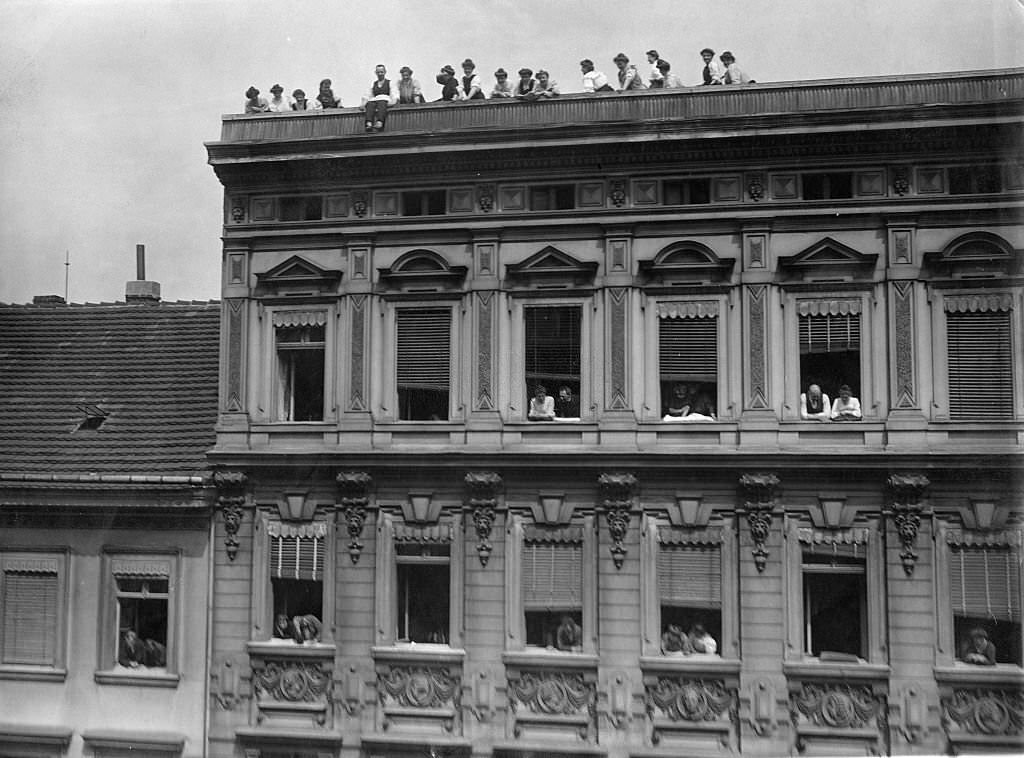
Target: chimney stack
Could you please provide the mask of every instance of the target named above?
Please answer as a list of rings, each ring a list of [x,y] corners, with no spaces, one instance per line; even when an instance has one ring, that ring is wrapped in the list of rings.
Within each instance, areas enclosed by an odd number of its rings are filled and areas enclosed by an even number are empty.
[[[130,304],[158,304],[161,298],[160,283],[153,281],[146,281],[145,276],[145,246],[137,243],[136,248],[137,280],[133,281],[128,281],[126,285],[126,302]]]

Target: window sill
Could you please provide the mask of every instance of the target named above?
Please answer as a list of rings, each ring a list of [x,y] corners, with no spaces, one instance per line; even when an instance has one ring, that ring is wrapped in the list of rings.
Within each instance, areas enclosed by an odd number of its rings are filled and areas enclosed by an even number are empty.
[[[783,672],[787,678],[806,679],[836,679],[866,681],[888,680],[891,672],[890,667],[884,664],[874,664],[866,662],[851,663],[839,662],[822,662],[815,658],[809,657],[800,661],[788,662],[783,663]]]
[[[371,648],[371,656],[376,661],[413,662],[444,664],[460,664],[465,660],[466,654],[465,650],[433,643],[403,643],[398,645],[388,646],[375,646]]]
[[[74,731],[71,727],[53,726],[1,725],[0,730],[0,746],[16,746],[20,748],[30,745],[37,748],[48,748],[65,751],[70,743]]]
[[[1011,664],[997,664],[993,666],[979,666],[960,662],[956,662],[951,666],[938,666],[933,669],[935,678],[939,684],[956,685],[971,685],[990,686],[1007,685],[1019,688],[1024,687],[1024,668]]]
[[[289,640],[282,640],[278,641],[250,641],[247,645],[247,653],[262,657],[280,657],[310,659],[333,659],[336,651],[336,645],[328,643],[307,643],[301,645]]]
[[[137,751],[143,754],[161,754],[174,755],[182,752],[186,739],[183,735],[167,732],[126,731],[112,730],[90,730],[83,733],[82,737],[85,745],[93,750],[104,749],[123,751]]]
[[[98,684],[111,685],[122,685],[167,688],[176,688],[181,680],[179,675],[162,671],[153,671],[147,670],[143,671],[127,669],[113,669],[115,670],[97,671],[94,675],[94,679]]]
[[[640,661],[640,668],[645,672],[649,671],[681,673],[702,673],[710,675],[738,675],[741,667],[741,661],[734,659],[724,659],[716,654],[694,654],[682,656],[654,655],[650,656],[641,656]]]
[[[55,682],[64,682],[67,677],[67,668],[50,668],[22,665],[2,665],[0,669],[0,680],[44,681]]]
[[[502,654],[502,662],[507,666],[515,667],[573,669],[594,668],[598,666],[599,658],[596,654],[578,653],[540,648],[534,648],[521,651],[507,651]]]

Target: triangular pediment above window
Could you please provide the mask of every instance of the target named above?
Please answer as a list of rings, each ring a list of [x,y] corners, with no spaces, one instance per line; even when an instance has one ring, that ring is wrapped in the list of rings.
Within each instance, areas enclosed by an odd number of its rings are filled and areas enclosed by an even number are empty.
[[[425,291],[437,291],[459,288],[466,277],[467,266],[452,266],[438,253],[425,249],[416,249],[408,252],[399,257],[391,267],[378,269],[381,285],[387,289]]]
[[[664,248],[652,260],[640,261],[639,270],[646,283],[672,284],[677,283],[717,283],[728,279],[735,264],[735,258],[720,258],[712,249],[700,243],[687,241],[672,244]]]
[[[342,277],[342,271],[322,268],[296,254],[266,272],[257,274],[258,288],[262,294],[272,293],[283,294],[295,294],[299,293],[320,294],[335,292]]]
[[[1024,250],[1017,250],[1007,241],[998,235],[987,232],[972,232],[956,238],[940,251],[924,253],[923,264],[934,276],[957,278],[989,278],[1010,276],[1020,273],[1024,259]]]
[[[598,268],[598,262],[584,262],[552,246],[548,246],[519,263],[506,265],[506,275],[510,280],[527,283],[538,282],[579,286],[592,283]]]
[[[878,257],[875,253],[863,253],[832,238],[828,237],[793,255],[779,258],[779,269],[787,279],[804,281],[827,280],[841,281],[867,278],[871,276]]]

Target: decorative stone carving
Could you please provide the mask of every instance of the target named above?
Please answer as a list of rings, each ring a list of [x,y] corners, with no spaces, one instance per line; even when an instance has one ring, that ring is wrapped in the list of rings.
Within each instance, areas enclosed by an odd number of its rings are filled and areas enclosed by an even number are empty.
[[[477,292],[478,314],[477,353],[477,385],[476,410],[494,410],[492,379],[492,373],[493,314],[495,306],[496,296],[493,292]]]
[[[523,709],[532,714],[544,716],[585,716],[585,723],[578,728],[580,739],[587,739],[596,717],[596,684],[587,680],[582,672],[560,672],[544,670],[521,671],[518,677],[510,678],[508,685],[509,704],[514,713]],[[518,723],[515,729],[516,738],[521,734]]]
[[[704,722],[718,720],[724,716],[732,719],[736,701],[735,694],[727,689],[723,680],[692,679],[672,676],[674,677],[659,677],[656,684],[646,686],[646,710],[652,718],[659,713],[673,721]]]
[[[360,411],[366,410],[365,374],[364,369],[366,307],[367,299],[365,295],[351,296],[351,312],[352,328],[350,364],[351,392],[349,410]]]
[[[992,737],[1021,737],[1024,733],[1024,691],[1009,689],[954,689],[949,697],[941,699],[943,728],[949,738],[955,738],[958,733]]]
[[[218,491],[218,504],[223,516],[226,534],[225,545],[228,558],[232,561],[236,558],[240,543],[237,537],[244,513],[243,509],[246,499],[245,489],[248,480],[244,473],[236,471],[216,471],[213,475],[214,484]]]
[[[754,544],[752,553],[758,572],[764,572],[768,555],[765,545],[769,536],[772,522],[772,512],[775,506],[775,490],[779,483],[778,477],[771,473],[742,474],[740,484],[745,492],[747,518]]]
[[[348,547],[352,563],[357,564],[364,546],[361,540],[362,530],[365,522],[369,500],[369,489],[372,484],[372,478],[367,472],[340,472],[336,477],[336,481],[339,491],[339,505],[343,512],[350,540]]]
[[[608,289],[610,300],[610,370],[611,381],[610,396],[608,408],[612,410],[624,410],[628,408],[626,396],[626,312],[627,290],[624,288]]]
[[[913,282],[895,282],[894,287],[895,366],[896,382],[896,408],[911,408],[915,407],[914,351]]]
[[[231,214],[231,218],[236,223],[241,223],[245,217],[245,210],[246,198],[242,197],[232,197]]]
[[[227,379],[225,391],[225,410],[229,412],[238,412],[242,410],[242,361],[244,318],[244,301],[240,299],[227,299],[225,303],[227,314]]]
[[[908,193],[910,189],[910,176],[909,167],[901,167],[894,168],[893,179],[893,188],[897,195],[902,196]]]
[[[613,180],[611,183],[609,196],[612,202],[615,207],[621,207],[626,203],[625,180]]]
[[[461,708],[461,677],[450,672],[448,668],[441,666],[396,665],[377,671],[377,685],[379,702],[383,708],[417,709],[445,709],[454,715],[443,720],[445,731],[452,732],[455,727],[455,716]],[[384,723],[386,729],[390,723],[390,719],[386,717]]]
[[[480,208],[484,213],[488,213],[493,209],[494,203],[494,185],[486,184],[478,185],[477,190],[478,204]]]
[[[834,682],[802,682],[798,690],[790,692],[790,714],[794,730],[799,732],[801,726],[825,727],[836,731],[841,735],[841,730],[868,729],[877,729],[880,735],[887,733],[887,703],[884,695],[876,695],[869,685],[857,685]],[[798,750],[802,749],[798,742]]]
[[[268,658],[255,658],[253,662],[253,672],[252,677],[254,692],[259,700],[268,700],[283,703],[320,703],[329,702],[331,698],[331,673],[322,662]]]
[[[367,193],[363,191],[358,191],[353,193],[353,209],[357,217],[361,218],[366,215],[368,208],[368,202]]]
[[[748,186],[748,194],[752,200],[756,202],[764,198],[764,179],[762,174],[754,174],[749,177]]]
[[[926,476],[918,474],[894,474],[886,481],[892,496],[891,511],[903,549],[899,555],[907,576],[912,576],[918,555],[914,550],[921,521],[922,506],[921,501],[930,483]]]
[[[627,551],[623,544],[629,526],[633,495],[637,484],[637,478],[631,473],[621,473],[609,474],[599,475],[598,483],[602,494],[606,518],[613,544],[610,550],[616,568],[621,570]]]
[[[493,548],[490,539],[495,518],[498,491],[502,483],[500,475],[495,472],[483,471],[467,473],[464,480],[468,491],[467,505],[472,510],[472,517],[478,540],[477,550],[482,567],[486,566]]]
[[[766,336],[766,311],[767,287],[763,285],[746,287],[749,332],[748,355],[749,367],[749,393],[747,399],[747,408],[761,410],[768,409],[767,397]]]

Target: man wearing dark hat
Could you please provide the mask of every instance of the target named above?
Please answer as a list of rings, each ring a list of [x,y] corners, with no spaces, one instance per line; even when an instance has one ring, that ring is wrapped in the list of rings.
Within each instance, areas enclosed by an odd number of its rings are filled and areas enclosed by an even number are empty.
[[[442,94],[439,101],[453,101],[458,99],[459,93],[458,81],[456,80],[454,70],[450,65],[446,65],[440,71],[436,78],[437,83],[442,85]]]
[[[418,104],[424,102],[420,84],[417,80],[412,78],[412,70],[407,66],[403,66],[400,70],[401,79],[397,82],[398,96],[398,104]]]
[[[589,59],[584,59],[580,61],[581,70],[583,75],[583,91],[588,93],[599,92],[614,91],[608,82],[608,77],[601,72],[595,70],[593,62]]]
[[[268,102],[268,111],[277,113],[284,112],[290,112],[292,109],[290,99],[283,97],[283,87],[279,84],[274,84],[270,90],[272,96]]]
[[[747,84],[755,82],[735,63],[735,58],[730,51],[725,51],[721,54],[720,58],[725,67],[725,72],[723,80],[724,84],[728,85],[733,84]]]
[[[518,72],[520,79],[514,90],[514,98],[522,100],[532,99],[530,97],[537,82],[534,78],[532,69],[523,67]]]
[[[613,60],[616,64],[618,68],[618,91],[622,91],[647,89],[636,67],[630,64],[629,59],[625,54],[620,52]]]
[[[702,85],[719,85],[723,84],[724,70],[721,66],[715,59],[715,51],[709,48],[704,48],[700,53],[705,65],[702,74],[703,78]]]
[[[502,68],[498,68],[494,73],[496,82],[489,96],[491,99],[498,98],[511,98],[513,95],[514,87],[508,80],[508,73]]]
[[[246,101],[244,107],[245,114],[254,113],[259,113],[268,111],[269,107],[267,99],[260,96],[260,91],[252,85],[246,92]]]
[[[647,62],[652,65],[649,77],[649,88],[662,88],[664,84],[663,78],[661,73],[657,66],[660,56],[657,50],[651,49],[646,52]]]
[[[480,76],[474,73],[475,67],[475,62],[468,58],[463,61],[462,66],[464,73],[458,99],[465,101],[480,99],[486,99],[482,89],[482,80]]]

